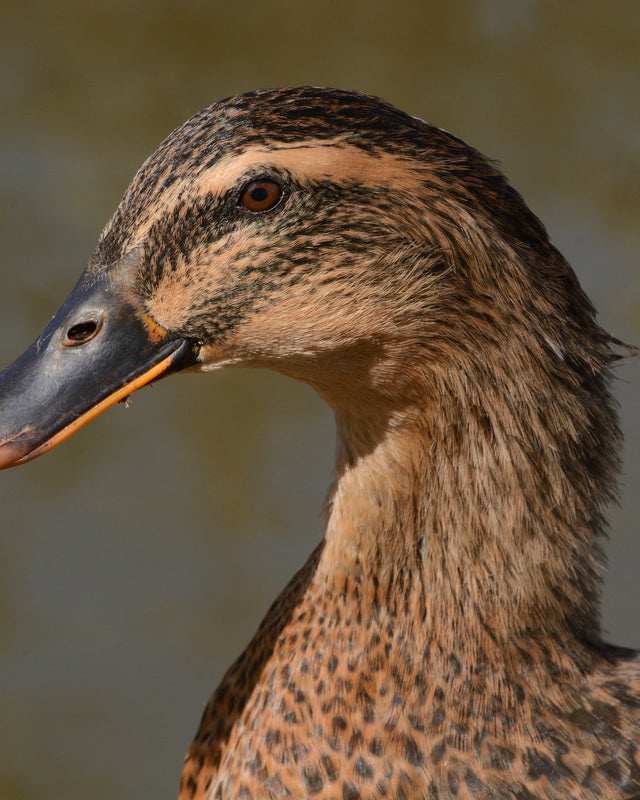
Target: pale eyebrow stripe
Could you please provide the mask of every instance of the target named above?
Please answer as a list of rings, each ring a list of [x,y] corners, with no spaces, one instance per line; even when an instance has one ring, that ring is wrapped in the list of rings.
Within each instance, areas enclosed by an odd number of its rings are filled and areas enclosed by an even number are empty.
[[[326,180],[336,183],[360,183],[364,185],[400,189],[417,189],[424,177],[423,170],[417,170],[415,162],[407,157],[397,156],[381,151],[370,154],[357,147],[346,143],[340,138],[334,140],[291,145],[276,142],[271,146],[250,147],[239,154],[226,156],[215,165],[201,174],[198,179],[198,193],[210,193],[221,195],[230,189],[250,167],[278,168],[285,169],[295,178],[303,182]]]
[[[165,214],[178,204],[187,200],[194,203],[208,195],[220,197],[233,188],[241,177],[251,169],[257,170],[282,169],[301,182],[330,181],[336,184],[352,184],[398,191],[422,192],[425,177],[435,178],[427,163],[379,150],[369,153],[346,142],[344,136],[328,140],[308,140],[303,143],[290,143],[275,141],[271,144],[249,147],[238,153],[227,155],[192,179],[187,175],[173,184],[159,199],[155,212],[141,220],[130,247],[141,246],[159,214]]]

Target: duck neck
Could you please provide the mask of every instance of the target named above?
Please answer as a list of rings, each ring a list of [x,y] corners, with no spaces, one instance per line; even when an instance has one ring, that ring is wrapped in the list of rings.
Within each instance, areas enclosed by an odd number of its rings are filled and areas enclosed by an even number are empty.
[[[421,619],[457,644],[485,639],[504,644],[532,634],[571,637],[576,641],[598,639],[598,598],[602,558],[598,542],[599,499],[588,495],[592,477],[587,472],[578,486],[575,479],[582,474],[580,432],[570,426],[563,431],[563,421],[544,427],[542,413],[515,407],[495,390],[481,400],[446,389],[443,384],[424,392],[421,400],[408,407],[336,409],[338,439],[335,479],[327,501],[325,546],[316,576],[328,583],[347,579],[369,603],[363,605],[373,611],[382,608],[402,625],[402,618]]]

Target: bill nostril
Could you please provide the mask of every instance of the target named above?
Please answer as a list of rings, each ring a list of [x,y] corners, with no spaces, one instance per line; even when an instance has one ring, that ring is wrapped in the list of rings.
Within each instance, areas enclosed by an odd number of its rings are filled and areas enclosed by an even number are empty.
[[[68,329],[63,340],[63,344],[68,347],[82,345],[94,338],[102,326],[102,317],[87,319],[73,324]]]

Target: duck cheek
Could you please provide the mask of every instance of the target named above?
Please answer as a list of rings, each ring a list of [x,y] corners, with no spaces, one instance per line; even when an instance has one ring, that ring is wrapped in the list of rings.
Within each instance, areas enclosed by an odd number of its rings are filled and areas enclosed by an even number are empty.
[[[203,345],[200,349],[198,354],[197,361],[187,371],[211,372],[229,366],[252,366],[252,360],[246,353],[232,346],[227,342],[216,342]]]

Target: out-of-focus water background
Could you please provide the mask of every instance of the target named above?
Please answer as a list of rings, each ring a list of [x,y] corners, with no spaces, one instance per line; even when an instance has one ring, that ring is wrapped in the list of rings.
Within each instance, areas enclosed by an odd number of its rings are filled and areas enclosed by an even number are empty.
[[[600,311],[602,323],[624,340],[640,344],[640,15],[634,0],[572,4],[530,0],[427,2],[203,2],[199,0],[3,3],[0,7],[0,364],[7,365],[37,336],[82,271],[102,228],[141,161],[176,125],[215,99],[253,88],[297,84],[330,85],[369,91],[451,131],[500,161],[508,175],[546,225]],[[0,475],[0,797],[9,800],[174,798],[180,765],[202,709],[225,668],[246,644],[269,604],[319,539],[319,511],[332,462],[332,415],[307,387],[265,372],[234,371],[210,376],[178,376],[135,395],[130,410],[118,405],[44,458]],[[622,506],[613,510],[603,617],[610,639],[640,647],[640,367],[637,361],[620,365],[617,388],[626,440]]]

